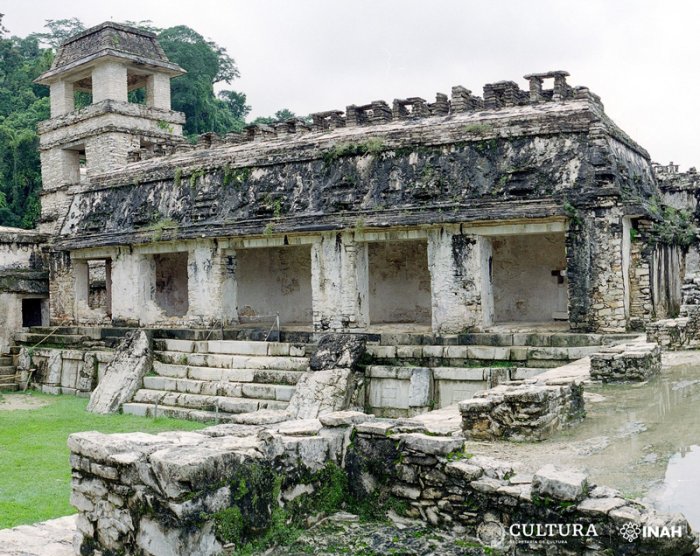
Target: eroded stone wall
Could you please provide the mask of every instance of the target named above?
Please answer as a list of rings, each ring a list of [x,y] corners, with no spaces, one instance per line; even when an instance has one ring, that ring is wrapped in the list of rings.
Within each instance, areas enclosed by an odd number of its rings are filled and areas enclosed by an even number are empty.
[[[504,531],[512,524],[544,523],[593,525],[597,534],[551,538],[562,540],[563,553],[614,550],[625,545],[626,553],[671,556],[694,553],[699,543],[683,516],[659,514],[638,502],[624,499],[619,492],[592,484],[585,475],[547,466],[531,477],[515,475],[511,463],[469,454],[462,437],[430,435],[416,422],[378,420],[360,413],[344,412],[323,415],[317,419],[291,421],[270,425],[221,425],[198,432],[175,432],[152,435],[142,433],[107,435],[95,432],[78,433],[69,437],[73,474],[71,503],[79,510],[77,545],[85,556],[107,551],[140,554],[218,554],[227,541],[239,546],[257,538],[280,522],[304,523],[306,515],[352,507],[354,499],[383,509],[392,498],[401,502],[392,506],[408,517],[421,519],[458,537],[473,536],[485,522]],[[630,543],[622,537],[621,527],[626,524],[679,528],[680,535],[669,538],[638,538]],[[528,540],[517,533],[503,536],[503,549]],[[532,553],[552,553],[549,545],[528,545]]]

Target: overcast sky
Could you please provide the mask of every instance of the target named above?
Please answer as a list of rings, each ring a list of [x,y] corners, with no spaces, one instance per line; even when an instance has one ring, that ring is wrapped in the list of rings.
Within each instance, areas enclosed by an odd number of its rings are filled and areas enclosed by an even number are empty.
[[[585,85],[602,97],[608,114],[659,162],[674,161],[684,167],[700,165],[700,69],[700,0],[353,0],[347,1],[325,0],[124,0],[105,2],[97,0],[0,0],[0,11],[5,13],[4,23],[11,33],[22,36],[42,29],[45,19],[80,18],[88,27],[110,19],[117,21],[149,19],[162,28],[184,23],[227,49],[237,63],[242,76],[229,87],[246,93],[254,115],[269,115],[281,108],[288,108],[299,115],[377,100],[419,96],[433,102],[436,91],[449,94],[452,85],[463,85],[481,96],[484,83],[512,79],[526,89],[525,74],[556,69],[569,70],[571,85]]]

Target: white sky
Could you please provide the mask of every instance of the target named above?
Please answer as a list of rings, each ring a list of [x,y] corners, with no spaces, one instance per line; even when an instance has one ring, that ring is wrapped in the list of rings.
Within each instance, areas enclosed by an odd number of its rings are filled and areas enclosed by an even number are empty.
[[[700,101],[697,93],[700,89],[700,32],[700,0],[225,0],[123,0],[107,2],[96,0],[0,0],[0,12],[5,13],[4,24],[12,34],[23,36],[42,29],[45,19],[80,18],[88,27],[110,19],[119,21],[149,19],[162,28],[183,23],[228,49],[243,75],[230,86],[247,94],[254,115],[270,115],[285,106],[299,115],[377,100],[420,96],[432,102],[437,91],[449,94],[452,85],[463,85],[481,96],[483,83],[512,79],[526,89],[525,74],[556,69],[569,70],[571,85],[585,85],[602,97],[608,114],[659,162],[674,161],[684,167],[700,165]]]

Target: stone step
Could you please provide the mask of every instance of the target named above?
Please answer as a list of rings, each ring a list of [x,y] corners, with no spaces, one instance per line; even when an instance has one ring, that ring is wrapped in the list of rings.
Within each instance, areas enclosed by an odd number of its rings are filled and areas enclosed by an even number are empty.
[[[252,341],[217,340],[199,341],[175,339],[160,339],[154,341],[154,350],[191,353],[239,355],[272,356],[293,356],[304,357],[306,353],[306,346],[299,346],[287,343]]]
[[[181,393],[159,390],[151,390],[144,388],[137,391],[132,402],[154,404],[191,409],[198,409],[206,411],[215,411],[217,406],[220,412],[236,414],[252,412],[261,409],[286,409],[288,401],[245,398],[241,397],[213,396],[185,393]]]
[[[32,327],[28,330],[32,333],[43,335],[53,334],[66,335],[72,335],[81,334],[81,327],[46,327],[38,326],[36,327]]]
[[[208,411],[201,410],[151,404],[131,402],[123,404],[122,409],[124,414],[146,417],[164,417],[194,421],[206,423],[213,422],[226,423],[233,418],[232,414],[222,412]]]
[[[15,375],[17,371],[15,367],[10,365],[6,365],[8,366],[0,366],[0,376]]]
[[[92,340],[88,336],[64,334],[55,334],[48,336],[45,334],[37,334],[25,332],[15,333],[15,343],[20,344],[33,346],[38,344],[41,346],[53,346],[57,345],[66,346],[73,346],[82,344],[83,342]]]
[[[228,355],[220,354],[187,353],[174,351],[161,351],[155,353],[155,359],[163,363],[192,366],[237,369],[259,369],[305,371],[308,367],[309,359],[305,357],[287,356]]]
[[[366,334],[369,342],[384,346],[401,345],[479,345],[497,347],[520,346],[545,347],[587,347],[597,345],[608,345],[632,339],[639,334],[596,334],[548,331],[544,332],[493,332],[467,333],[455,335],[438,335],[418,333],[384,332],[379,334],[371,333]]]
[[[446,362],[448,366],[452,366],[451,361],[457,361],[456,366],[460,366],[459,361],[477,360],[482,361],[496,360],[501,361],[548,361],[565,362],[582,358],[600,350],[600,346],[572,347],[493,346],[477,345],[403,345],[393,346],[367,345],[367,352],[377,360],[393,359],[414,360],[432,360],[437,361],[436,367],[441,362]]]
[[[1,356],[0,357],[0,366],[12,366],[13,364],[13,359],[11,355],[3,355]]]
[[[236,382],[219,382],[181,378],[174,378],[158,376],[146,376],[143,380],[144,389],[196,394],[210,396],[220,396],[285,401],[289,401],[295,389],[295,386],[248,382],[244,383]]]
[[[206,381],[250,382],[268,384],[295,385],[305,371],[268,369],[232,369],[190,366],[164,363],[155,360],[153,370],[157,375],[172,378],[184,378]]]
[[[20,386],[16,383],[8,383],[10,384],[0,382],[0,391],[7,392],[11,392],[18,391]]]
[[[533,377],[551,369],[542,367],[456,367],[428,367],[434,380],[461,381],[468,381],[483,382],[491,379],[493,375],[502,376],[506,380],[520,380]],[[383,365],[371,365],[366,367],[365,374],[368,378],[385,379],[410,380],[414,372],[418,369],[425,369],[426,367]]]

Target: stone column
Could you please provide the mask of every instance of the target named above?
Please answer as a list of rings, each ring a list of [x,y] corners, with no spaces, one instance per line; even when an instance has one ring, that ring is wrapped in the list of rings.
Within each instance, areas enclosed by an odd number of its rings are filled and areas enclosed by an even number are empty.
[[[119,250],[112,263],[112,318],[116,323],[125,324],[153,324],[162,318],[162,314],[155,301],[155,263],[152,256],[131,252],[128,247]]]
[[[311,255],[312,269],[312,293],[313,319],[315,331],[332,330],[362,329],[367,327],[369,322],[368,293],[368,273],[367,244],[354,242],[354,233],[338,233],[323,233],[320,240],[312,245]]]
[[[146,86],[146,105],[152,107],[167,110],[171,110],[171,99],[170,76],[160,73],[156,73],[148,76]]]
[[[50,314],[50,324],[54,325],[68,323],[72,321],[75,301],[74,300],[74,284],[73,280],[71,258],[69,252],[52,252],[49,256],[49,278]]]
[[[584,332],[620,333],[626,331],[627,323],[625,312],[625,288],[623,270],[622,212],[620,208],[611,204],[607,209],[585,210],[578,210],[576,216],[570,221],[566,239],[567,257],[567,274],[569,281],[569,317],[572,330]]]
[[[54,118],[71,112],[75,109],[74,96],[74,84],[62,80],[50,84],[50,109],[51,117]]]
[[[74,260],[72,265],[74,286],[74,303],[73,318],[77,323],[83,318],[87,318],[89,311],[89,267],[87,261],[83,260]]]
[[[127,69],[124,64],[114,61],[105,61],[98,64],[92,71],[92,90],[93,104],[105,100],[128,101],[127,77]]]
[[[432,329],[435,334],[454,334],[467,330],[480,330],[486,324],[482,304],[482,292],[485,288],[483,282],[485,276],[482,270],[482,254],[487,252],[488,244],[486,239],[473,235],[461,234],[458,226],[452,227],[445,226],[428,231],[428,264],[431,276],[432,312]]]
[[[188,252],[188,299],[189,303],[188,318],[208,324],[237,322],[236,304],[235,259],[235,254],[224,255],[213,242],[201,242]]]

